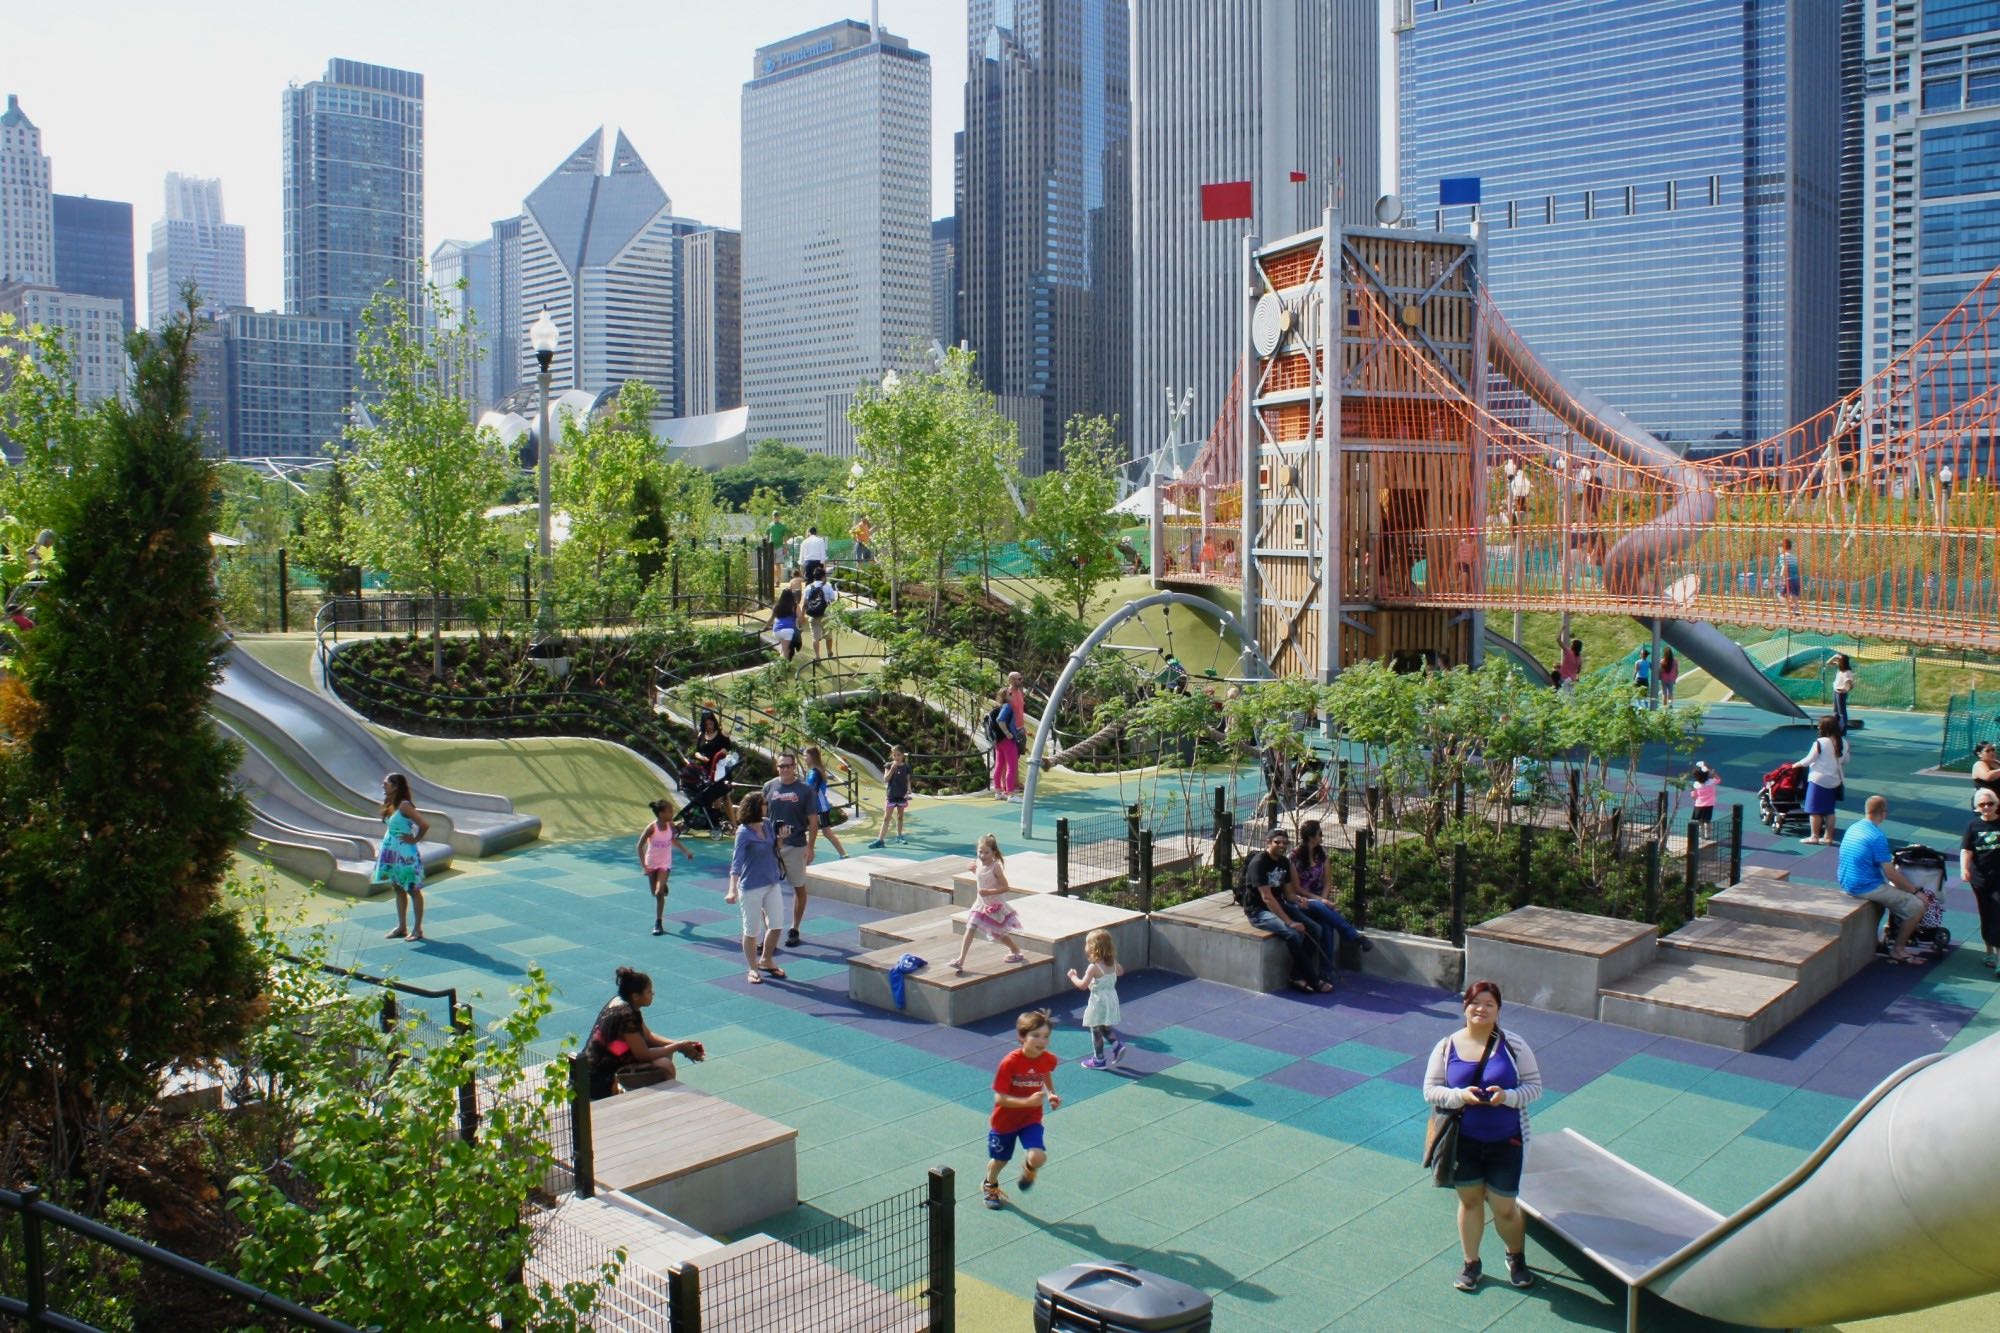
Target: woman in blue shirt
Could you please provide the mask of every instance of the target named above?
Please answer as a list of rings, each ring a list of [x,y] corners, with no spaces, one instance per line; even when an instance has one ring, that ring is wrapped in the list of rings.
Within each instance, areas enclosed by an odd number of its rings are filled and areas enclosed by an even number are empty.
[[[1425,1100],[1436,1110],[1461,1110],[1454,1182],[1458,1196],[1458,1227],[1465,1264],[1454,1284],[1460,1291],[1475,1291],[1481,1279],[1480,1245],[1488,1206],[1505,1250],[1510,1285],[1526,1289],[1535,1281],[1525,1262],[1525,1220],[1517,1202],[1529,1129],[1527,1106],[1542,1094],[1538,1062],[1524,1040],[1498,1030],[1501,993],[1496,983],[1479,979],[1466,989],[1464,1001],[1465,1027],[1442,1040],[1432,1052],[1424,1083]]]
[[[762,984],[765,973],[782,981],[787,975],[775,962],[777,942],[784,918],[782,887],[786,879],[778,858],[775,837],[766,816],[765,797],[756,791],[744,798],[737,812],[738,824],[730,866],[726,903],[741,904],[742,948],[748,970],[747,979],[751,984]]]

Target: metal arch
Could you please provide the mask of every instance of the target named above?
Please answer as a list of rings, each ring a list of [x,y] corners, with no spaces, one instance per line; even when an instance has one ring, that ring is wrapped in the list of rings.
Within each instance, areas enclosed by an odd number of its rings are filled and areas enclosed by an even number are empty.
[[[1117,608],[1073,650],[1048,697],[1048,702],[1038,723],[1026,765],[1021,830],[1023,837],[1031,837],[1034,803],[1043,754],[1054,733],[1054,721],[1065,694],[1089,653],[1101,644],[1120,623],[1154,606],[1182,605],[1218,621],[1225,630],[1233,631],[1244,646],[1239,662],[1239,675],[1262,677],[1270,675],[1256,640],[1229,609],[1190,594],[1162,590]]]

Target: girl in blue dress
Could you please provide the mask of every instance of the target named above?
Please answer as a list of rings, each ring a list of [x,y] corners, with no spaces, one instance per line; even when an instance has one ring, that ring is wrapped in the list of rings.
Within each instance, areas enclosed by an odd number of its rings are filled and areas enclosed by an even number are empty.
[[[370,882],[390,885],[395,892],[398,926],[388,934],[388,938],[422,940],[424,871],[420,845],[430,826],[414,806],[407,777],[397,772],[384,778],[381,813],[386,825]],[[409,919],[410,903],[414,902],[414,926]]]

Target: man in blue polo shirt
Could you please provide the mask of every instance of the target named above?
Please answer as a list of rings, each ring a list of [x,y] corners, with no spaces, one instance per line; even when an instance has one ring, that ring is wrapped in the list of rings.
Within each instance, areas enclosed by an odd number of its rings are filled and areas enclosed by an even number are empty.
[[[1889,956],[1891,962],[1908,965],[1919,962],[1907,953],[1907,942],[1919,924],[1927,906],[1924,898],[1894,864],[1892,847],[1882,827],[1887,811],[1887,799],[1879,794],[1867,798],[1865,819],[1850,826],[1840,842],[1838,874],[1840,886],[1846,894],[1883,906],[1898,928]]]

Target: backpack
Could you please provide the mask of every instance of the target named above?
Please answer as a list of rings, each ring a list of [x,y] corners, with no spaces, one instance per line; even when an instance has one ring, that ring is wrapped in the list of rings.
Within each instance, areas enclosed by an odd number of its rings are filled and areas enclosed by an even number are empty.
[[[1003,706],[997,705],[985,716],[983,727],[986,738],[995,743],[1011,739],[1011,734],[1001,722],[1000,718]]]
[[[823,617],[829,605],[826,586],[822,583],[815,583],[807,588],[804,600],[804,612],[809,618],[818,619]]]

